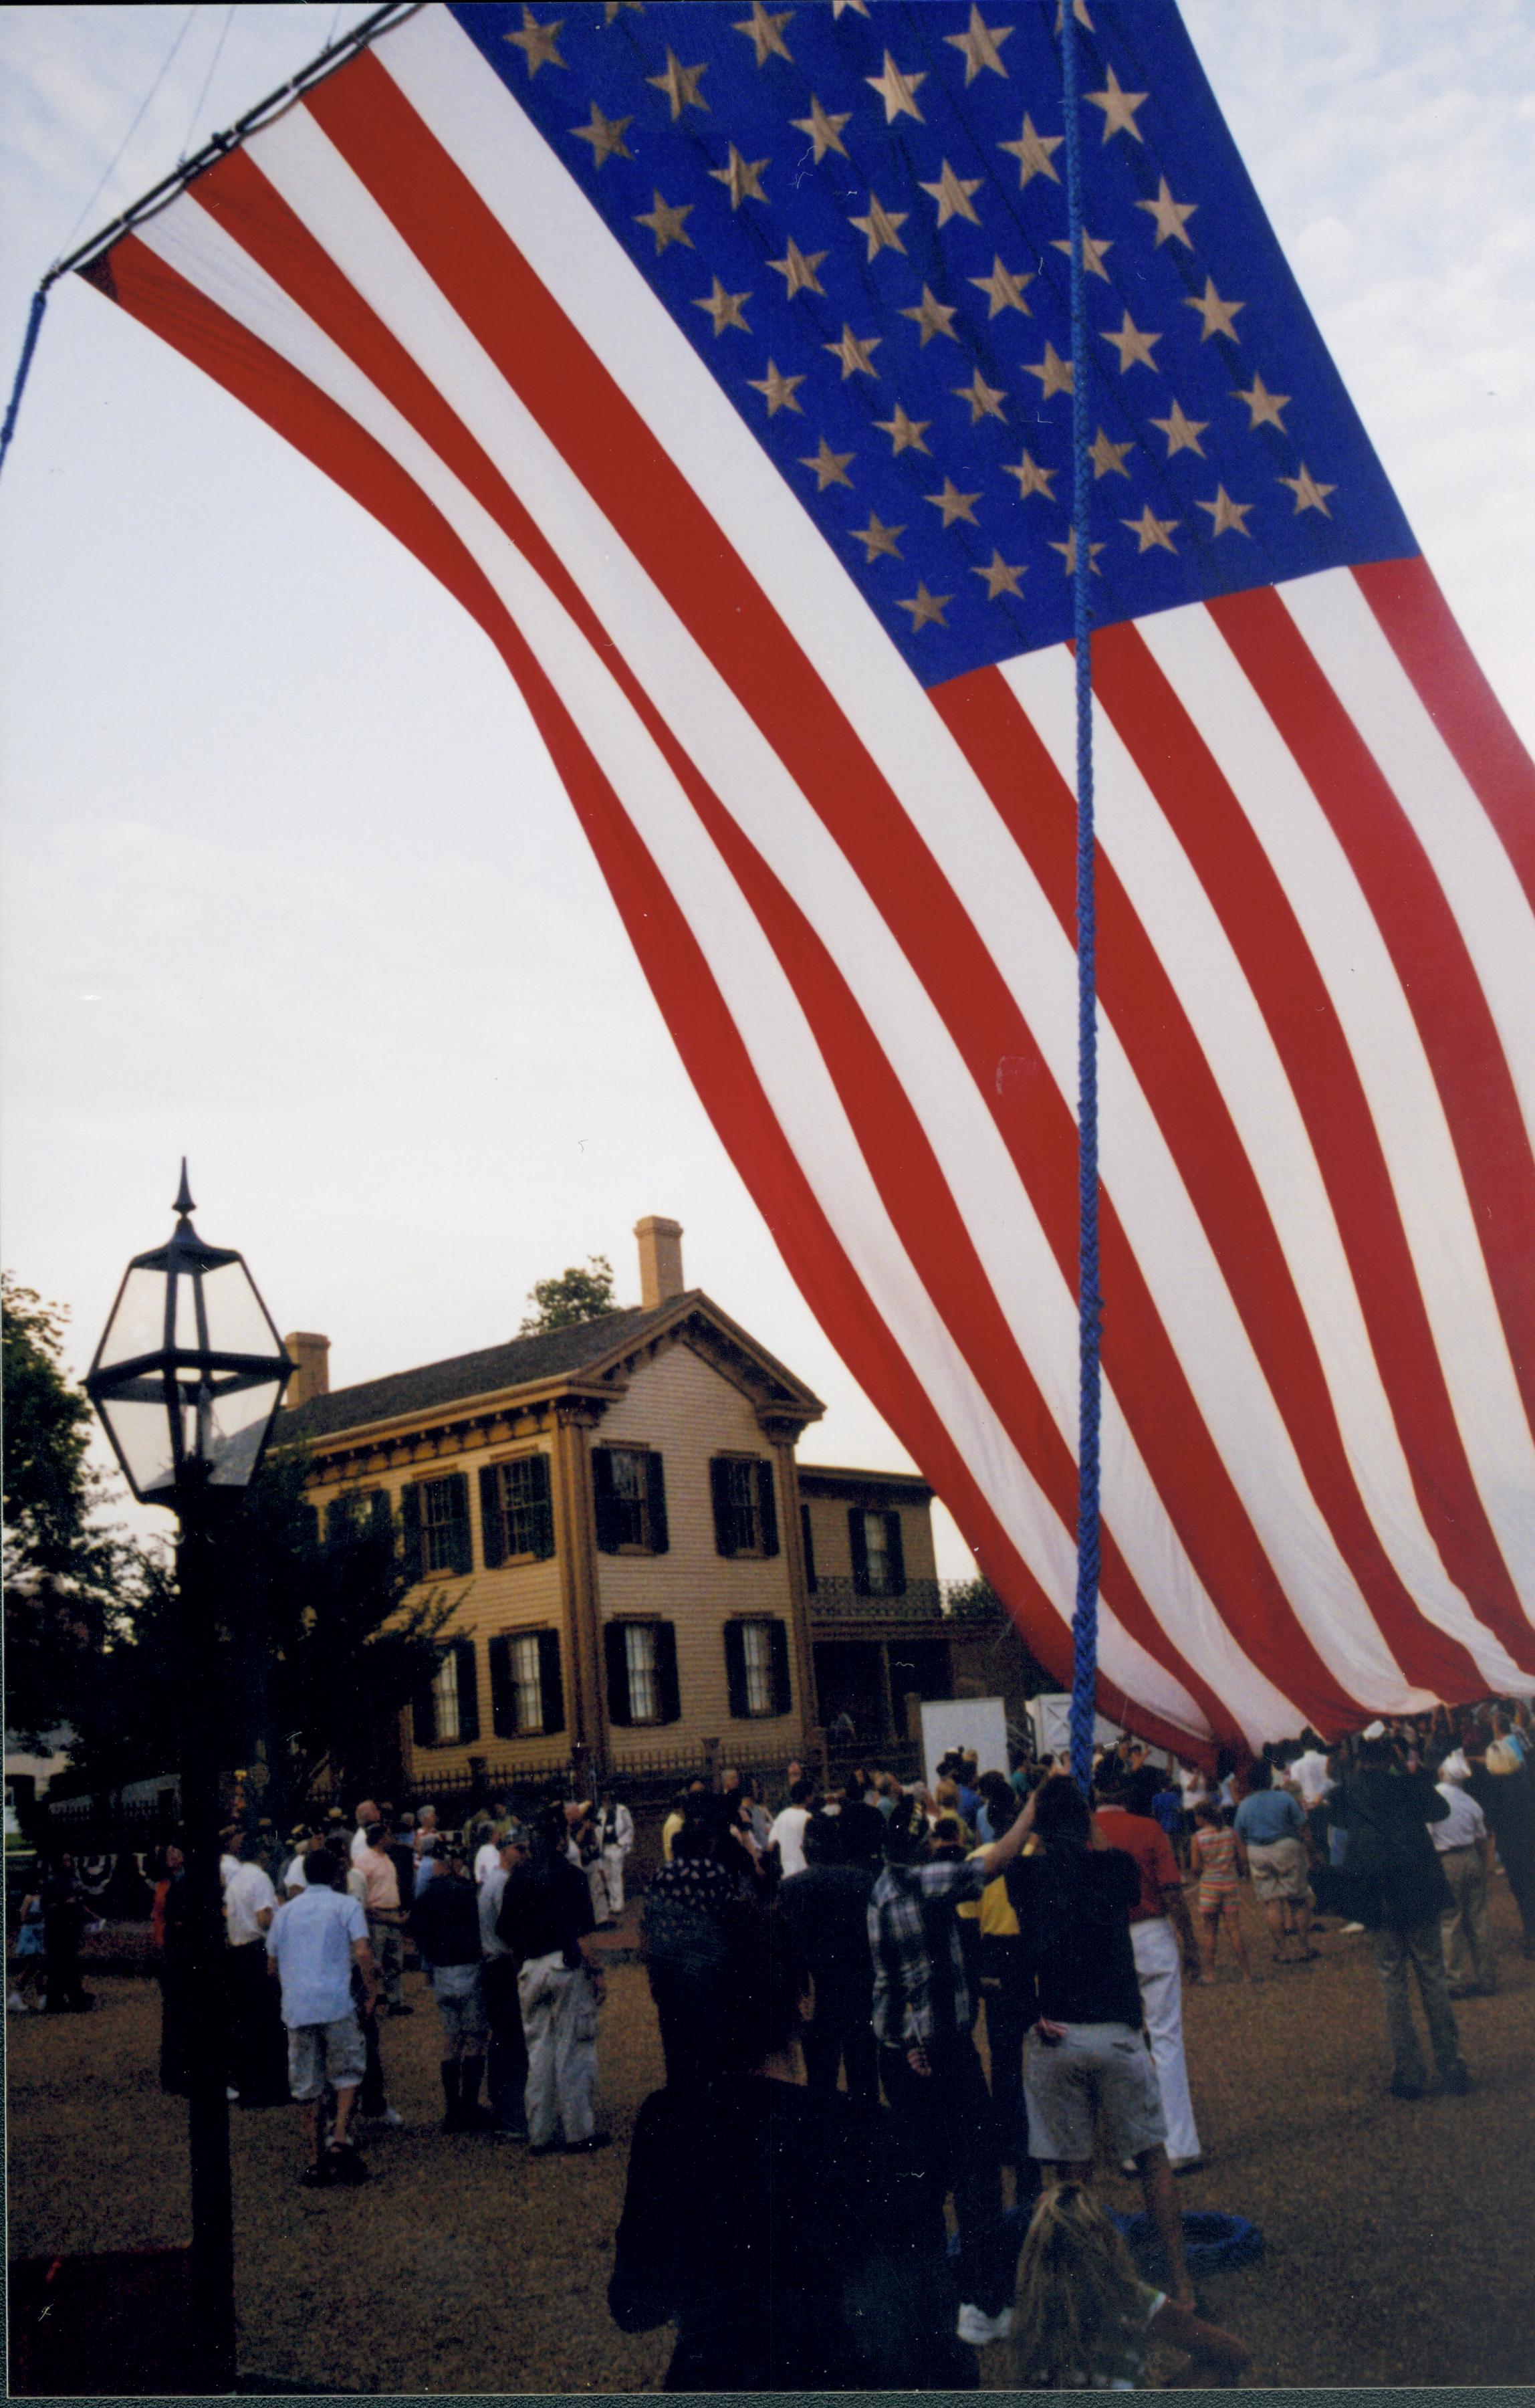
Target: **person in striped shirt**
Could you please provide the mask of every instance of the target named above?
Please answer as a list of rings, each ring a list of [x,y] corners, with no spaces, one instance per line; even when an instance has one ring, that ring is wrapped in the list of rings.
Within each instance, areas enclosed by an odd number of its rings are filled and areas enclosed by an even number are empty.
[[[1224,1825],[1219,1809],[1212,1801],[1203,1800],[1194,1808],[1196,1828],[1193,1839],[1194,1866],[1199,1877],[1197,1903],[1199,1921],[1198,1935],[1202,1985],[1214,1984],[1217,1933],[1223,1922],[1246,1982],[1253,1981],[1239,1914],[1240,1843],[1234,1831]]]

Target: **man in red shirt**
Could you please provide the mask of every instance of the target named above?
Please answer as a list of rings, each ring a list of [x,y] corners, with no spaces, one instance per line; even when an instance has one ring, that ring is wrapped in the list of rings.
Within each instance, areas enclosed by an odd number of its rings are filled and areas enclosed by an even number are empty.
[[[1180,1960],[1193,1977],[1199,1971],[1197,1942],[1183,1893],[1180,1871],[1169,1840],[1151,1813],[1151,1800],[1160,1779],[1155,1769],[1145,1767],[1100,1796],[1095,1813],[1104,1843],[1132,1856],[1140,1874],[1140,1898],[1130,1916],[1130,1932],[1154,2065],[1157,2075],[1168,2130],[1168,2155],[1175,2174],[1194,2172],[1202,2160],[1189,2090],[1184,2046]]]

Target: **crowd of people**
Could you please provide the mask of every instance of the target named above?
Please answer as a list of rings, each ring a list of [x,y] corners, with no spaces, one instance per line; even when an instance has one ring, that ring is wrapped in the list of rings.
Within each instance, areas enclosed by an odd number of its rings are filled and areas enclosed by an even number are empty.
[[[1128,1737],[1097,1752],[1089,1795],[1047,1757],[1000,1771],[955,1751],[929,1788],[860,1770],[833,1791],[793,1763],[772,1800],[734,1771],[677,1794],[639,1906],[639,1935],[667,2077],[638,2113],[610,2287],[610,2311],[625,2331],[676,2324],[671,2389],[959,2388],[978,2381],[977,2352],[1011,2336],[1025,2387],[1130,2386],[1155,2340],[1188,2354],[1187,2383],[1229,2381],[1248,2359],[1243,2344],[1200,2317],[1184,2259],[1178,2182],[1203,2163],[1184,2046],[1183,1984],[1220,1981],[1224,1938],[1241,1979],[1255,1978],[1237,1906],[1249,1882],[1276,1966],[1311,1962],[1321,1920],[1369,1935],[1381,1983],[1395,2097],[1422,2099],[1429,2075],[1411,2001],[1415,1985],[1441,2090],[1470,2088],[1455,2004],[1498,1987],[1486,1885],[1499,1864],[1535,1956],[1535,1741],[1525,1705],[1375,1723],[1329,1749],[1310,1731],[1253,1759],[1169,1764]],[[394,2124],[381,2026],[413,2011],[402,1981],[408,1942],[418,1955],[438,2021],[444,2127],[551,2155],[605,2148],[595,2105],[602,1968],[591,1936],[623,1913],[636,1828],[621,1800],[503,1800],[461,1832],[370,1800],[289,1838],[231,1829],[223,1860],[231,2098],[251,2108],[297,2101],[310,2115],[309,2186],[366,2180],[360,2142]],[[155,1892],[165,2087],[187,2086],[190,1930],[184,1865],[169,1848]],[[80,1909],[66,1860],[22,1909],[17,1987],[46,1963],[50,2008],[78,2004]],[[1139,2183],[1161,2287],[1145,2283],[1093,2186],[1105,2155]]]

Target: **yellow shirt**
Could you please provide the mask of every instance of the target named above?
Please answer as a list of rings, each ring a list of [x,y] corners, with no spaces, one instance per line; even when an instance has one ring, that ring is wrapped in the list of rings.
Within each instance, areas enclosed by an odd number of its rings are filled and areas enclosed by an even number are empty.
[[[956,1907],[956,1914],[969,1920],[979,1920],[982,1936],[1019,1937],[1020,1928],[1007,1894],[1005,1878],[999,1875],[987,1885],[979,1898],[967,1900]]]

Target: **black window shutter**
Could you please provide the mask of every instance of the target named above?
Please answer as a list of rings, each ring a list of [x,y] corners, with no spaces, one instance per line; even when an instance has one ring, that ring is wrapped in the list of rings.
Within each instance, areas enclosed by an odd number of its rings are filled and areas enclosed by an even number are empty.
[[[488,1642],[488,1658],[493,1733],[497,1737],[508,1738],[516,1736],[516,1703],[510,1659],[511,1641],[508,1634],[492,1635]]]
[[[622,1624],[610,1622],[604,1627],[604,1640],[610,1723],[616,1727],[628,1727],[632,1721],[624,1629]]]
[[[353,1500],[348,1497],[337,1497],[328,1501],[324,1510],[324,1541],[327,1547],[334,1546],[348,1537],[353,1526]]]
[[[433,1685],[436,1667],[435,1661],[423,1671],[413,1701],[413,1732],[415,1743],[420,1746],[433,1746],[437,1740],[436,1698]]]
[[[466,1574],[473,1570],[472,1536],[470,1531],[467,1479],[461,1471],[450,1474],[452,1511],[452,1569],[454,1574]]]
[[[320,1543],[321,1526],[318,1508],[307,1502],[303,1502],[297,1507],[304,1545],[308,1551],[317,1550]]]
[[[680,1689],[675,1626],[668,1622],[654,1625],[656,1647],[659,1719],[667,1724],[681,1719]]]
[[[906,1585],[903,1547],[899,1512],[891,1511],[885,1513],[886,1549],[889,1567],[890,1593],[894,1595],[904,1595]]]
[[[776,1505],[775,1466],[771,1460],[758,1460],[757,1472],[762,1554],[766,1556],[777,1555],[779,1550],[779,1541]]]
[[[561,1663],[561,1647],[559,1632],[546,1629],[538,1634],[539,1672],[543,1712],[543,1729],[546,1735],[562,1731],[566,1726]]]
[[[646,1457],[648,1518],[651,1552],[658,1555],[669,1550],[663,1456],[653,1451]]]
[[[710,1471],[717,1551],[722,1556],[732,1556],[736,1552],[736,1529],[730,1492],[730,1466],[724,1458],[710,1458]]]
[[[595,1543],[599,1552],[613,1553],[617,1550],[611,1462],[610,1452],[605,1448],[595,1448],[591,1454],[595,1519]]]
[[[423,1576],[421,1497],[419,1484],[409,1484],[402,1489],[400,1501],[403,1567],[408,1584],[419,1582]]]
[[[460,1743],[472,1744],[480,1738],[476,1645],[472,1638],[463,1637],[452,1641],[457,1660],[457,1682]]]
[[[813,1593],[817,1586],[812,1525],[808,1505],[802,1503],[800,1507],[802,1547],[806,1585],[808,1592]]]
[[[776,1714],[786,1714],[792,1711],[792,1694],[787,1626],[782,1618],[774,1618],[769,1626],[774,1711]]]
[[[729,1710],[732,1718],[745,1718],[750,1713],[746,1673],[743,1627],[735,1621],[724,1625],[724,1635]]]
[[[504,1528],[500,1504],[500,1483],[498,1468],[493,1466],[481,1467],[479,1475],[482,1555],[486,1570],[498,1567],[505,1559]]]
[[[529,1469],[534,1548],[535,1555],[541,1558],[552,1557],[555,1552],[551,1493],[549,1457],[541,1452],[531,1457]],[[560,1722],[548,1727],[562,1728],[563,1715]]]
[[[849,1508],[849,1533],[854,1594],[867,1596],[869,1592],[868,1566],[863,1513],[861,1509]]]
[[[372,1538],[392,1541],[394,1535],[394,1521],[388,1492],[382,1488],[368,1492],[368,1521],[369,1534]]]

